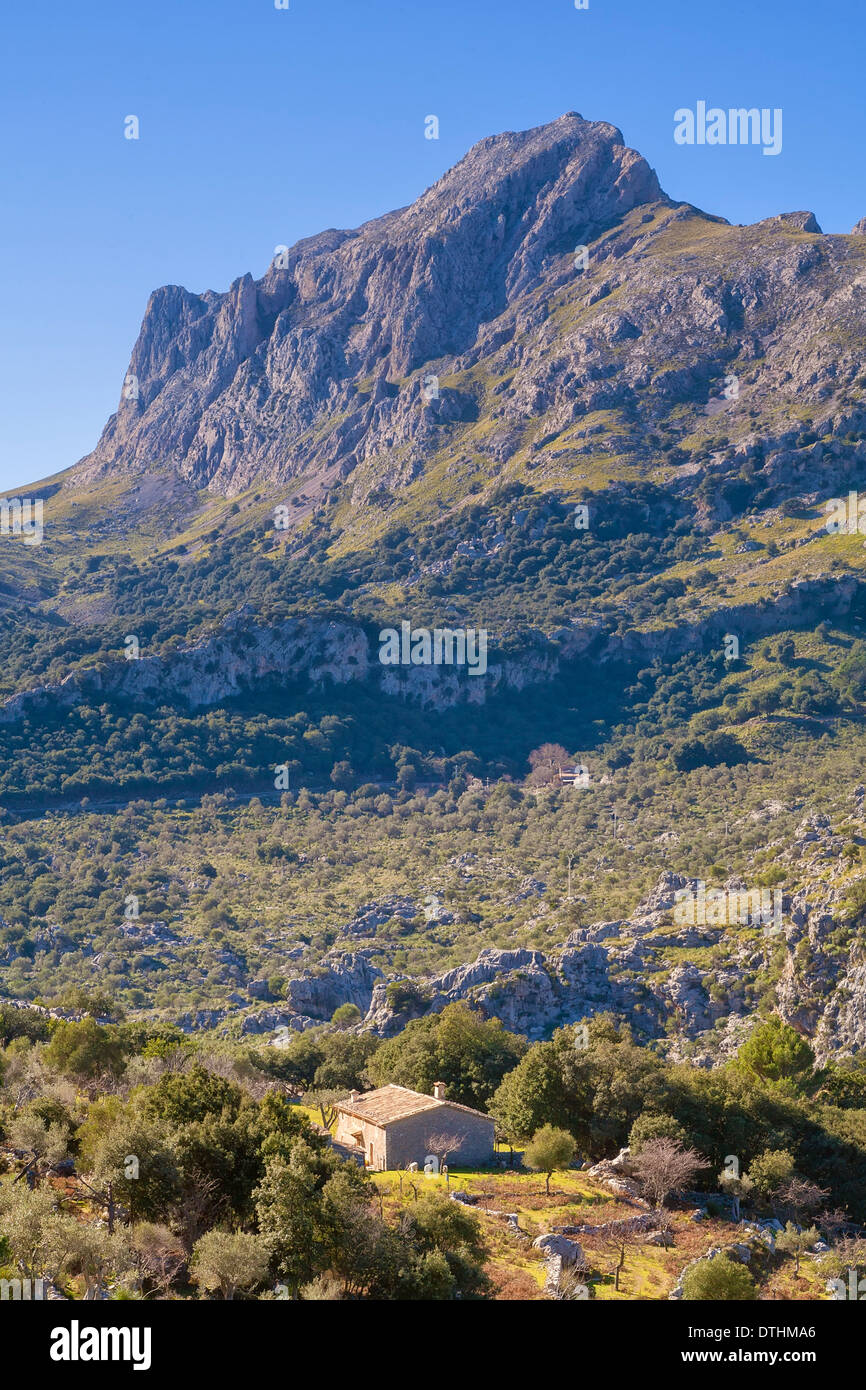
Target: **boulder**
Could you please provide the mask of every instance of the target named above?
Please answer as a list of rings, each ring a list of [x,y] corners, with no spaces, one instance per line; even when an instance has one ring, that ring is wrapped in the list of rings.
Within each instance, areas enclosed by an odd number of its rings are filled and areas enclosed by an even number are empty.
[[[542,1250],[549,1259],[559,1258],[564,1266],[578,1265],[582,1267],[586,1262],[583,1249],[579,1244],[558,1233],[549,1232],[539,1236],[532,1241],[533,1248]]]

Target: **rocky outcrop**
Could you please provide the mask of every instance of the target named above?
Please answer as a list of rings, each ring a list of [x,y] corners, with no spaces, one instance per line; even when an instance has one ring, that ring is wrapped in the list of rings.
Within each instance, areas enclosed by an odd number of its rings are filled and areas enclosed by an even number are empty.
[[[807,1038],[820,1063],[832,1056],[854,1055],[866,1047],[866,962],[858,937],[848,951],[838,951],[837,935],[849,886],[827,883],[827,858],[839,859],[843,840],[823,818],[809,817],[792,843],[777,846],[776,864],[790,863],[801,884],[782,893],[782,929],[756,941],[752,927],[740,935],[734,927],[677,925],[672,910],[677,892],[686,887],[697,893],[698,880],[667,870],[629,919],[580,927],[551,950],[485,948],[470,962],[436,975],[405,978],[370,960],[381,956],[381,943],[372,943],[379,925],[394,918],[443,922],[451,917],[428,889],[367,903],[341,931],[355,949],[332,949],[315,968],[301,968],[287,984],[284,1000],[250,1008],[250,999],[269,997],[265,979],[247,979],[241,994],[231,996],[235,1010],[204,1010],[179,1021],[188,1030],[218,1026],[235,1019],[243,1034],[275,1034],[278,1043],[290,1033],[326,1024],[340,1004],[355,1003],[364,1018],[358,1026],[384,1038],[393,1036],[410,1022],[461,1000],[533,1041],[603,1012],[626,1020],[638,1040],[664,1039],[668,1058],[708,1068],[732,1059],[754,1026],[753,991],[763,980],[769,951],[785,952],[775,991],[775,1010]],[[591,1176],[618,1183],[621,1192],[637,1196],[625,1153],[604,1162]],[[126,938],[170,953],[174,935],[160,924],[124,930]],[[709,944],[721,950],[709,971],[704,963],[680,959],[670,965],[670,949],[705,951]],[[490,864],[469,852],[451,861],[465,877]],[[730,878],[725,889],[738,895],[747,885]],[[245,979],[245,962],[226,961]],[[507,881],[510,866],[497,862],[497,873]]]
[[[561,1259],[566,1266],[575,1265],[582,1267],[587,1263],[582,1247],[576,1242],[572,1241],[562,1234],[554,1232],[549,1232],[536,1237],[532,1242],[533,1248],[542,1250],[547,1257],[555,1256]]]
[[[212,637],[168,656],[142,656],[135,660],[119,659],[74,672],[60,684],[28,690],[8,701],[0,711],[0,720],[11,722],[23,715],[33,716],[50,708],[67,708],[84,700],[108,696],[145,705],[171,700],[192,708],[201,708],[238,695],[265,681],[305,679],[316,685],[327,680],[336,683],[367,678],[370,659],[368,641],[363,629],[351,622],[292,619],[272,629],[256,623],[251,610],[243,608],[223,622]]]
[[[273,627],[256,622],[252,610],[245,607],[230,615],[209,638],[169,654],[117,660],[79,668],[60,682],[38,686],[8,698],[0,707],[0,724],[70,708],[81,702],[113,698],[147,706],[171,702],[194,709],[208,707],[271,683],[306,682],[313,686],[371,680],[384,694],[441,711],[465,702],[484,703],[494,696],[544,683],[585,661],[604,663],[670,660],[718,640],[721,633],[733,627],[745,641],[827,618],[845,618],[860,592],[859,581],[851,575],[836,579],[828,576],[795,582],[785,593],[752,605],[730,606],[698,623],[680,623],[650,631],[610,632],[596,626],[559,629],[548,637],[536,632],[526,632],[523,650],[510,657],[490,653],[484,679],[473,678],[465,668],[438,666],[385,666],[380,663],[377,638],[352,620],[293,618]]]
[[[635,1177],[631,1159],[631,1152],[629,1148],[623,1148],[614,1159],[604,1159],[587,1170],[587,1176],[616,1195],[628,1198],[632,1202],[645,1207],[649,1205],[641,1196],[640,1185]]]
[[[561,946],[550,951],[486,948],[471,963],[419,981],[411,1015],[389,1005],[385,977],[375,986],[364,1025],[385,1038],[399,1031],[412,1016],[439,1011],[460,999],[501,1020],[506,1028],[536,1041],[555,1030],[606,1011],[626,1019],[638,1039],[663,1038],[670,1021],[676,1028],[668,1050],[673,1061],[687,1057],[696,1065],[709,1066],[732,1058],[751,1030],[749,990],[761,978],[770,942],[784,945],[786,960],[776,989],[777,1011],[808,1038],[820,1062],[833,1055],[858,1053],[866,1044],[866,960],[860,946],[845,956],[822,947],[838,924],[838,903],[845,890],[829,888],[816,873],[813,887],[783,895],[783,937],[767,937],[762,948],[724,927],[676,926],[671,920],[676,891],[686,887],[697,893],[699,881],[668,871],[630,919],[576,929]],[[827,825],[813,841],[802,841],[779,851],[801,867],[810,844],[817,870],[842,844]],[[708,945],[726,946],[727,958],[716,962],[710,975],[705,966],[686,960],[668,967],[663,953],[672,947],[704,949]],[[747,886],[732,878],[727,890],[739,893]],[[796,949],[804,938],[810,944],[807,953]],[[803,836],[816,833],[811,820]]]
[[[490,1016],[499,1017],[507,1029],[534,1038],[545,1037],[553,1028],[606,1009],[634,1017],[650,1010],[640,1031],[654,1035],[660,1025],[661,1011],[644,984],[638,981],[615,979],[618,967],[639,964],[638,956],[626,949],[613,957],[599,944],[582,942],[548,955],[539,951],[486,949],[472,963],[419,982],[424,998],[424,1011],[439,1012],[449,1003],[464,999]],[[406,1024],[405,1013],[389,1007],[383,983],[375,991],[365,1025],[382,1036],[391,1036]]]
[[[581,1245],[558,1233],[551,1232],[540,1235],[532,1241],[532,1246],[545,1254],[545,1293],[554,1300],[564,1297],[588,1299],[589,1290],[586,1285],[565,1286],[564,1277],[568,1270],[579,1276],[589,1268]]]
[[[344,1003],[355,1004],[364,1015],[370,1007],[376,985],[382,978],[382,971],[371,963],[364,954],[334,951],[328,954],[315,969],[289,981],[286,987],[285,1002],[247,1015],[243,1020],[240,1031],[245,1034],[257,1034],[283,1029],[302,1031],[329,1021],[337,1008]]]
[[[527,471],[563,456],[576,468],[598,442],[571,429],[601,410],[635,421],[631,437],[617,435],[617,445],[646,463],[654,460],[653,431],[673,411],[686,436],[708,416],[730,409],[725,383],[732,376],[751,425],[734,424],[732,449],[673,470],[667,484],[672,499],[691,494],[702,481],[725,481],[748,461],[760,468],[764,486],[778,485],[791,493],[822,486],[844,454],[853,466],[863,462],[862,410],[844,402],[859,373],[866,312],[861,263],[849,238],[824,235],[813,213],[795,210],[740,228],[665,197],[648,165],[614,126],[568,113],[545,126],[484,139],[413,204],[350,231],[330,230],[279,251],[261,279],[242,274],[224,294],[165,286],[150,297],[117,411],[76,476],[82,485],[103,474],[145,476],[154,470],[231,497],[257,484],[276,494],[302,475],[319,504],[348,479],[352,512],[363,513],[371,498],[392,497],[418,477],[448,441],[448,469],[460,471],[479,451],[495,472],[519,455]],[[699,515],[708,530],[734,513],[726,487],[700,498]],[[790,396],[815,413],[810,442],[777,406]]]

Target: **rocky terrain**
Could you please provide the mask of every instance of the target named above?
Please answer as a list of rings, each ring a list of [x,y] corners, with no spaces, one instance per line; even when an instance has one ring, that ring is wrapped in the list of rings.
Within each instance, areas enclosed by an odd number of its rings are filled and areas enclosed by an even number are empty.
[[[6,704],[0,719],[102,693],[157,703],[163,696],[197,708],[255,689],[263,680],[375,680],[387,694],[439,708],[548,680],[571,660],[672,659],[735,630],[743,640],[849,612],[859,597],[860,547],[832,545],[823,525],[826,500],[854,488],[866,462],[866,408],[861,346],[866,318],[866,240],[860,223],[849,236],[824,236],[812,214],[792,212],[743,228],[665,197],[652,171],[614,127],[569,113],[549,125],[484,140],[411,206],[352,231],[327,231],[279,254],[260,282],[244,275],[224,294],[165,287],[152,296],[131,358],[119,407],[91,456],[37,492],[45,496],[52,547],[20,556],[0,590],[0,616],[12,595],[37,597],[48,637],[109,624],[118,597],[88,575],[142,540],[175,549],[179,574],[236,534],[277,567],[294,557],[328,590],[327,565],[337,557],[368,555],[390,528],[402,534],[399,586],[355,581],[367,627],[353,613],[277,621],[225,588],[218,619],[203,638],[125,666],[118,652],[70,679],[38,682],[35,696]],[[586,499],[608,527],[637,505],[628,535],[693,534],[715,574],[732,576],[733,595],[689,595],[647,633],[639,595],[568,609],[539,623],[518,619],[492,582],[515,545],[542,547],[557,518],[512,507],[466,529],[466,510],[509,483],[563,499]],[[384,669],[376,662],[373,629],[399,599],[406,612],[440,594],[439,616],[451,622],[471,604],[493,643],[510,633],[509,659],[494,658],[483,683],[440,668]],[[418,561],[410,541],[420,522],[453,522],[431,560]],[[58,590],[51,557],[81,556],[83,515],[94,557]],[[682,589],[683,569],[658,555],[658,572]],[[234,511],[208,513],[206,499],[236,499]]]
[[[144,472],[166,465],[194,484],[232,496],[264,481],[281,482],[333,468],[352,481],[352,506],[357,509],[377,490],[398,491],[429,466],[446,441],[452,461],[477,450],[494,472],[516,460],[578,468],[610,425],[597,412],[620,412],[609,453],[648,463],[661,446],[652,433],[668,428],[682,436],[721,411],[744,456],[760,449],[771,477],[815,465],[791,451],[800,432],[779,408],[787,400],[828,413],[863,372],[858,344],[866,312],[866,248],[860,223],[850,237],[824,236],[811,213],[789,213],[743,229],[665,197],[652,170],[612,126],[568,113],[548,126],[486,139],[411,206],[352,231],[327,231],[279,254],[261,281],[242,275],[224,295],[165,286],[151,297],[125,380],[134,381],[79,474],[81,483],[118,470]],[[864,423],[854,400],[838,431]],[[700,479],[686,472],[679,483],[691,488]],[[708,459],[700,472],[710,474],[722,461]]]
[[[668,873],[628,920],[596,923],[573,931],[562,945],[550,951],[486,948],[471,962],[440,975],[407,980],[370,963],[376,924],[402,912],[408,919],[420,911],[423,903],[408,899],[368,905],[346,929],[355,949],[334,948],[311,974],[301,973],[287,985],[285,1002],[242,1012],[243,1034],[278,1034],[320,1026],[344,1003],[355,1004],[365,1017],[359,1027],[386,1038],[400,1031],[409,1021],[460,999],[501,1020],[506,1028],[535,1040],[596,1013],[608,1012],[627,1019],[638,1039],[662,1038],[673,1029],[672,1056],[687,1056],[699,1065],[712,1065],[733,1056],[749,1029],[753,988],[766,967],[772,927],[676,926],[673,915],[678,890],[699,890],[697,880]],[[781,897],[785,962],[774,994],[778,1014],[809,1038],[819,1059],[854,1055],[866,1045],[866,963],[861,945],[849,953],[834,949],[833,934],[838,932],[843,892],[821,880],[827,862],[840,855],[841,841],[821,818],[806,818],[793,844],[778,847],[798,873],[801,887]],[[720,946],[725,959],[709,969],[686,959],[672,966],[670,951],[691,951]],[[410,984],[408,1003],[389,1004],[389,983]],[[228,1022],[233,1013],[184,1021],[186,1027]],[[725,891],[742,892],[748,885],[733,878],[724,885]]]
[[[665,196],[653,172],[613,126],[568,113],[547,126],[485,139],[412,205],[350,231],[330,230],[278,252],[263,278],[239,277],[225,294],[167,286],[151,295],[117,409],[89,457],[36,489],[48,514],[45,546],[5,548],[0,588],[2,794],[17,815],[91,794],[219,791],[273,785],[274,764],[292,764],[293,786],[340,787],[340,813],[353,786],[389,788],[382,811],[371,795],[357,814],[394,816],[385,838],[405,833],[398,803],[420,777],[435,798],[457,772],[449,814],[457,815],[468,769],[520,780],[531,749],[551,738],[592,750],[594,796],[634,760],[688,774],[718,765],[779,768],[790,747],[838,742],[864,722],[862,543],[855,523],[832,535],[824,524],[827,500],[856,489],[866,466],[866,235],[861,221],[849,235],[825,235],[811,212],[789,212],[745,228]],[[254,1036],[326,1023],[341,1003],[357,1005],[365,1028],[388,1037],[410,1019],[464,998],[533,1040],[600,1010],[626,1017],[636,1033],[704,1064],[730,1055],[767,979],[772,954],[760,931],[676,927],[673,896],[704,872],[690,861],[666,869],[652,895],[573,929],[554,911],[550,943],[505,945],[487,917],[465,958],[442,969],[407,969],[377,933],[392,920],[453,922],[419,877],[361,900],[356,882],[318,960],[272,931],[286,988],[274,999],[261,955],[249,964],[237,936],[188,968],[202,1002],[175,1013],[185,1029],[236,1028]],[[856,1052],[866,1039],[866,980],[861,927],[827,866],[856,867],[863,829],[860,803],[842,845],[819,814],[791,836],[748,843],[785,866],[783,962],[772,956],[772,1005],[811,1040],[819,1057]],[[380,626],[416,615],[490,629],[485,680],[442,666],[383,667],[377,649]],[[18,856],[28,941],[11,918],[5,965],[72,952],[62,911],[52,912],[53,855],[35,872]],[[140,977],[182,967],[200,948],[184,921],[186,885],[174,919],[121,928]],[[547,872],[531,857],[508,885],[515,903],[541,897]],[[105,902],[74,943],[105,961]],[[269,863],[287,850],[278,823],[255,845]],[[24,642],[15,604],[30,604],[40,640]],[[797,652],[761,647],[768,637],[803,633]],[[743,652],[728,669],[718,655],[732,633]],[[655,791],[629,785],[627,805],[642,805]],[[481,900],[453,924],[474,931]],[[571,513],[589,508],[585,544]],[[143,644],[138,660],[126,660],[128,633]],[[242,934],[242,910],[217,928]],[[751,887],[745,863],[727,890]],[[721,753],[699,742],[720,729]],[[225,881],[243,893],[234,865]]]

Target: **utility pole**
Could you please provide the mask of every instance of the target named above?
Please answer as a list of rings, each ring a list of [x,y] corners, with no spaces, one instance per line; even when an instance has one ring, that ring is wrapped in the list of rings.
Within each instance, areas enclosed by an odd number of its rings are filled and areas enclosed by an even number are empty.
[[[568,860],[568,886],[567,901],[572,902],[572,868],[575,855],[571,853]]]

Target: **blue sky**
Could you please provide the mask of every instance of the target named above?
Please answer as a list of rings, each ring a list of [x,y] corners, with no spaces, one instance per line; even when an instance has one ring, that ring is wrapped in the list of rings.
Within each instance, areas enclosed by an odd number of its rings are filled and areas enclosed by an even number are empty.
[[[2,323],[0,334],[0,489],[5,490],[65,468],[91,449],[118,396],[149,292],[164,282],[221,290],[247,269],[261,276],[276,247],[330,226],[350,226],[411,201],[485,134],[540,124],[570,110],[616,124],[657,170],[664,190],[741,223],[799,207],[813,209],[825,231],[846,231],[866,212],[863,0],[719,0],[591,0],[585,12],[567,0],[293,0],[279,11],[272,0],[92,0],[78,5],[44,0],[8,8],[0,30],[5,62],[0,104]],[[700,101],[719,106],[781,107],[785,116],[782,154],[766,158],[757,147],[678,146],[673,139],[673,111]],[[424,118],[433,113],[441,120],[439,141],[424,140]],[[140,140],[124,140],[124,117],[139,117]]]

